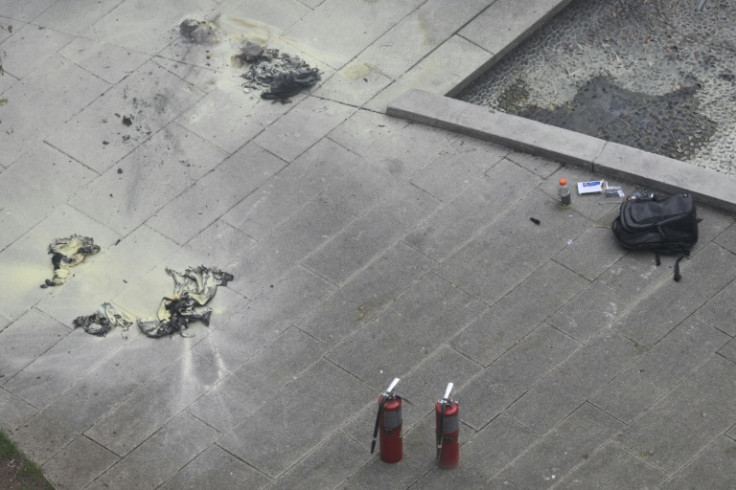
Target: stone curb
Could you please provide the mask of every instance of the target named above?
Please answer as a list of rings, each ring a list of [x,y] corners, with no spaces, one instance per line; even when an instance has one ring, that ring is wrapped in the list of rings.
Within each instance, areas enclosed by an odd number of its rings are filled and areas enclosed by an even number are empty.
[[[709,169],[694,166],[684,162],[542,123],[503,113],[447,97],[419,90],[410,90],[391,103],[386,110],[389,115],[457,132],[503,145],[513,149],[553,159],[563,163],[576,165],[601,174],[624,179],[668,192],[691,192],[700,202],[731,212],[736,212],[736,179]]]

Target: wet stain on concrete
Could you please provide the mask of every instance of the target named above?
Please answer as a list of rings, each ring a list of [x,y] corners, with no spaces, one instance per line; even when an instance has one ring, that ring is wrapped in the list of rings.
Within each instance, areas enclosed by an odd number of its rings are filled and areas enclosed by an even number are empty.
[[[498,100],[500,108],[506,112],[610,141],[616,142],[680,160],[686,160],[706,145],[717,128],[717,124],[701,114],[699,101],[695,96],[700,87],[695,80],[689,85],[661,95],[654,95],[628,90],[618,85],[610,77],[596,75],[581,86],[572,100],[551,108],[541,108],[529,102],[529,89],[521,78],[507,87]]]
[[[547,122],[670,157],[727,174],[736,175],[736,71],[733,60],[736,55],[736,2],[727,0],[709,0],[699,12],[695,10],[695,1],[640,0],[631,2],[608,0],[572,0],[567,7],[465,88],[457,97],[467,102]]]

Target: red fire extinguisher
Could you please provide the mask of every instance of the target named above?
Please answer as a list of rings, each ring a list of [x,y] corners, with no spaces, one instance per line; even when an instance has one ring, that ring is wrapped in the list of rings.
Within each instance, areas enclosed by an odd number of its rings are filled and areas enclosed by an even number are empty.
[[[385,392],[380,395],[378,399],[378,410],[375,423],[371,448],[371,455],[375,449],[377,437],[380,431],[379,443],[380,441],[380,457],[384,462],[391,463],[395,463],[401,460],[403,452],[403,442],[401,433],[402,425],[402,417],[401,413],[402,401],[402,397],[393,391],[399,381],[399,377],[394,379]]]
[[[453,383],[449,383],[443,398],[437,401],[435,406],[436,420],[436,438],[437,444],[436,459],[440,468],[447,469],[457,468],[459,461],[459,403],[450,399],[450,393],[453,387]]]

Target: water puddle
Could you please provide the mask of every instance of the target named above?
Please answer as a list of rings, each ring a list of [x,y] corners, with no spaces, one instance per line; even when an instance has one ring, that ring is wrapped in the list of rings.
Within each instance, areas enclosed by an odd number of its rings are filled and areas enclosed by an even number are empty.
[[[509,86],[499,97],[499,107],[506,112],[610,141],[616,142],[680,160],[686,160],[705,148],[717,129],[717,124],[700,113],[700,103],[695,96],[700,86],[696,84],[659,95],[631,91],[619,86],[610,77],[598,76],[589,80],[579,88],[572,100],[550,108],[539,107],[529,102],[529,88],[522,79]]]

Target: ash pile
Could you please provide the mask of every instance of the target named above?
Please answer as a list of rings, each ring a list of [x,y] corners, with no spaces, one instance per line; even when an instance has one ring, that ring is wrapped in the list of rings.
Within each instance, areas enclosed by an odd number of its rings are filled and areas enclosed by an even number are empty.
[[[246,42],[239,53],[234,56],[235,61],[243,65],[247,69],[241,77],[245,80],[244,87],[251,89],[262,90],[261,97],[265,99],[280,100],[285,100],[304,89],[312,87],[322,78],[319,70],[311,67],[299,57],[280,52],[278,49],[269,49],[250,42]]]

